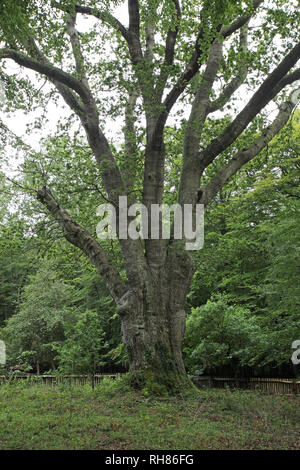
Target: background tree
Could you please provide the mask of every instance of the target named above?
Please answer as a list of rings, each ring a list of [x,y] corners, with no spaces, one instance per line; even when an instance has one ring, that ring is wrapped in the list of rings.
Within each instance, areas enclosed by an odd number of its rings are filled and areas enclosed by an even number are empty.
[[[54,348],[58,352],[57,358],[59,362],[59,368],[63,373],[72,374],[90,374],[92,378],[92,385],[94,388],[94,377],[98,369],[106,364],[105,357],[102,350],[109,345],[103,343],[104,337],[104,333],[100,324],[99,318],[96,312],[88,311],[84,311],[77,320],[75,324],[68,321],[66,325],[65,332],[66,339],[63,344],[58,345]]]
[[[193,309],[187,320],[187,327],[186,336],[184,342],[184,353],[186,358],[185,362],[190,372],[196,375],[207,374],[231,363],[233,365],[234,373],[237,377],[239,373],[240,368],[251,363],[255,354],[260,345],[260,339],[261,333],[257,319],[244,307],[236,305],[231,305],[226,298],[219,295],[198,309]]]
[[[128,203],[143,202],[151,216],[151,207],[164,201],[166,160],[165,131],[168,118],[180,107],[190,104],[190,113],[183,126],[182,164],[176,198],[180,205],[202,203],[207,207],[239,169],[262,151],[287,122],[296,104],[297,94],[289,87],[300,78],[300,70],[295,68],[299,57],[297,5],[292,2],[254,0],[245,1],[186,1],[168,0],[164,2],[128,0],[128,27],[113,16],[114,9],[121,1],[88,1],[84,4],[71,1],[19,2],[4,0],[0,26],[0,42],[1,74],[5,82],[8,100],[7,111],[15,107],[34,107],[45,98],[40,84],[25,73],[21,78],[7,73],[7,64],[10,60],[48,80],[51,88],[47,95],[55,100],[54,91],[58,92],[84,130],[89,148],[88,155],[95,158],[98,172],[89,175],[94,178],[100,201],[109,200],[119,210],[119,196],[128,196]],[[36,189],[36,196],[59,225],[68,241],[83,251],[97,268],[117,306],[122,323],[123,339],[127,348],[131,371],[147,371],[169,387],[186,379],[181,349],[185,328],[185,300],[191,284],[194,271],[192,257],[185,249],[185,240],[140,240],[118,239],[123,259],[123,273],[118,269],[106,248],[68,210],[67,197],[62,198],[48,175],[41,171],[43,186],[40,177],[31,179],[31,189]],[[124,121],[124,139],[121,153],[111,144],[104,132],[106,118],[118,115],[123,111]],[[211,134],[205,134],[206,125],[217,110],[231,110],[233,116],[216,123]],[[76,28],[76,18],[82,14],[97,20],[87,33],[79,33]],[[252,93],[248,103],[238,109],[235,93],[242,84]],[[274,120],[266,119],[263,111],[272,100],[278,104],[278,113]],[[259,117],[260,124],[253,139],[248,138],[247,128]],[[72,168],[73,152],[62,162],[67,169]],[[10,98],[19,96],[13,105]],[[215,173],[209,170],[218,167]]]
[[[15,205],[13,212],[11,205],[13,198],[7,184],[2,180],[0,175],[0,325],[17,311],[21,298],[22,291],[28,275],[32,272],[35,266],[38,250],[33,240],[26,236],[30,230],[30,226],[18,212]]]
[[[56,273],[49,267],[49,263],[44,263],[36,273],[30,276],[28,285],[26,284],[19,312],[8,319],[5,326],[1,331],[1,335],[4,339],[7,345],[8,358],[10,363],[15,364],[21,361],[31,365],[35,368],[38,375],[40,374],[41,366],[47,366],[55,369],[54,364],[55,352],[53,348],[54,343],[64,340],[64,320],[72,315],[72,305],[74,292],[72,288],[61,281],[57,279]]]

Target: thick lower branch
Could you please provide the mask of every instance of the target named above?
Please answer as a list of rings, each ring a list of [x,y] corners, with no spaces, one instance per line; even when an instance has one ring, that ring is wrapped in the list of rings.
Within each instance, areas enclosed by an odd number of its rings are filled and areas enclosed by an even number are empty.
[[[83,228],[74,221],[71,217],[60,205],[56,200],[49,189],[45,187],[37,191],[37,198],[47,209],[60,226],[63,232],[65,237],[70,243],[79,248],[85,253],[96,267],[107,286],[110,293],[116,302],[126,291],[126,286],[112,262],[107,256],[100,244]]]

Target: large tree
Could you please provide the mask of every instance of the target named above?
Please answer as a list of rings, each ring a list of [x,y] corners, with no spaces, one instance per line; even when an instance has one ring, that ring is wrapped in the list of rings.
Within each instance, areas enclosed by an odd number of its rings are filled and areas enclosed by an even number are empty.
[[[232,176],[244,165],[261,152],[287,122],[297,102],[297,93],[292,85],[300,78],[300,69],[295,68],[299,57],[297,2],[277,0],[192,0],[164,0],[128,0],[128,20],[121,21],[114,16],[115,8],[125,2],[114,0],[88,0],[76,3],[72,0],[41,1],[1,0],[0,38],[1,75],[6,85],[7,98],[15,99],[15,107],[28,107],[43,92],[36,76],[46,77],[52,88],[48,94],[55,101],[57,91],[84,129],[90,151],[98,166],[98,174],[89,173],[99,194],[99,201],[107,200],[114,205],[119,216],[119,196],[128,196],[128,205],[142,201],[151,218],[151,208],[166,199],[165,179],[174,165],[182,164],[176,196],[178,204],[208,205]],[[64,205],[50,178],[46,184],[36,190],[36,197],[60,226],[67,240],[84,252],[99,271],[116,303],[122,324],[123,339],[128,351],[131,371],[146,371],[167,385],[178,379],[186,380],[181,348],[185,330],[185,301],[193,275],[193,260],[190,252],[185,249],[186,240],[168,239],[119,239],[125,275],[115,266],[106,249],[107,244],[101,242],[74,218]],[[166,130],[177,114],[183,136],[180,157],[173,160],[166,152]],[[122,129],[124,135],[123,146],[110,142],[105,131],[105,120],[109,117],[123,116]],[[278,105],[277,116],[268,120],[264,111],[271,102]],[[11,60],[21,67],[22,75],[12,75],[6,68]],[[79,18],[88,22],[87,32],[79,32],[75,26]],[[211,124],[219,111],[227,112],[227,117]],[[248,129],[254,122],[256,131],[250,139]],[[248,98],[248,103],[239,93],[240,88]],[[189,109],[189,114],[182,119],[182,112]],[[65,169],[70,168],[70,161],[65,160]],[[25,73],[26,68],[37,74]]]

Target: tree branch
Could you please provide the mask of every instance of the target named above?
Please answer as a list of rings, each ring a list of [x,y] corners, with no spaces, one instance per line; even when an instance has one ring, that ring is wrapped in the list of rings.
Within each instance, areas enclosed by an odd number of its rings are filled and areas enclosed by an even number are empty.
[[[49,79],[54,85],[65,101],[69,106],[79,117],[83,116],[85,111],[84,107],[78,98],[72,90],[57,80],[53,79]],[[33,39],[28,39],[24,42],[24,46],[30,55],[35,58],[39,61],[46,64],[48,63],[51,67],[51,64],[45,56],[41,52]]]
[[[295,103],[289,100],[282,105],[278,114],[272,124],[268,126],[260,136],[247,148],[243,149],[237,153],[203,189],[203,191],[200,203],[206,205],[217,195],[220,190],[233,175],[244,165],[258,155],[287,123],[295,107]]]
[[[195,48],[195,50],[185,70],[177,83],[167,96],[164,102],[165,109],[167,113],[169,113],[179,97],[185,89],[187,85],[190,81],[196,74],[199,70],[200,65],[199,60],[204,51],[200,47],[200,43],[203,38],[204,34],[202,28],[197,37]]]
[[[129,31],[130,31],[134,32],[138,37],[140,34],[140,15],[139,4],[139,0],[128,0],[129,23]]]
[[[209,114],[214,112],[218,110],[224,106],[230,99],[233,95],[240,87],[246,79],[248,70],[247,63],[245,57],[243,57],[239,69],[239,74],[235,77],[233,79],[224,89],[220,96],[210,105],[208,112]],[[240,47],[244,54],[247,52],[248,46],[248,24],[241,28],[240,37]]]
[[[37,59],[26,56],[14,50],[8,50],[10,54],[3,54],[3,57],[0,50],[0,57],[11,58],[21,65],[46,75],[54,84],[65,100],[70,106],[79,116],[86,132],[89,143],[101,171],[104,185],[110,199],[117,203],[118,199],[118,195],[126,190],[122,180],[120,172],[105,136],[99,127],[99,122],[98,113],[95,102],[88,86],[76,79],[72,76],[51,65],[39,50],[33,40],[28,42],[27,46]],[[71,84],[78,93],[81,91],[84,98],[84,104],[83,108],[78,102],[77,99],[69,88]]]
[[[14,49],[0,49],[0,59],[12,59],[18,64],[46,76],[51,80],[55,80],[70,88],[76,92],[81,97],[82,101],[86,104],[90,104],[90,93],[88,89],[77,79],[71,75],[52,65],[47,60],[47,62],[35,59],[20,52]]]
[[[209,103],[209,99],[217,74],[218,70],[223,54],[223,45],[217,40],[215,40],[211,47],[210,53],[207,65],[199,86],[196,93],[188,123],[187,136],[188,140],[197,135],[198,143],[200,138],[202,125],[206,119]]]
[[[96,18],[113,27],[117,31],[121,33],[121,34],[128,44],[131,58],[133,65],[140,63],[143,57],[140,41],[140,31],[139,33],[140,26],[139,3],[137,0],[129,0],[128,4],[130,23],[128,29],[116,18],[108,11],[103,11],[97,8],[88,7],[77,4],[73,5],[72,7],[60,4],[59,2],[52,0],[52,6],[60,10],[70,14],[74,14],[74,12],[81,14],[85,14]]]
[[[278,86],[280,86],[282,90],[282,88],[290,84],[291,84],[300,79],[300,68],[299,68],[294,71],[295,72],[290,73],[279,82]]]
[[[143,60],[143,56],[140,39],[140,17],[139,0],[128,0],[129,25],[128,32],[128,40],[129,50],[131,57],[133,65],[137,65],[139,63]]]
[[[96,267],[104,280],[114,300],[117,301],[123,296],[126,291],[126,285],[119,275],[118,271],[106,254],[101,246],[86,230],[76,223],[66,211],[62,208],[48,188],[44,187],[37,191],[37,198],[48,210],[60,226],[66,239],[75,246],[81,249],[90,259]]]
[[[76,15],[68,14],[67,25],[67,29],[72,47],[74,59],[75,59],[76,69],[78,75],[81,82],[89,89],[88,81],[87,81],[84,63],[84,58],[82,53],[80,40],[78,32],[75,27],[76,21]]]
[[[265,0],[254,0],[253,5],[253,9],[251,13],[250,14],[241,16],[230,25],[223,28],[221,31],[222,36],[225,38],[229,36],[240,29],[241,28],[246,24],[247,24],[253,15],[259,7],[264,1]]]
[[[74,9],[76,13],[85,14],[91,16],[93,16],[98,19],[111,26],[116,30],[119,31],[126,41],[128,41],[128,34],[127,30],[120,21],[116,18],[109,12],[100,10],[96,8],[93,8],[76,4],[71,8],[61,4],[55,1],[52,1],[52,6],[68,13],[74,13]]]
[[[183,165],[180,181],[179,200],[181,204],[188,202],[192,199],[191,194],[196,192],[199,187],[200,173],[198,167],[198,151],[204,123],[207,117],[210,101],[210,96],[222,57],[223,53],[223,44],[216,39],[211,48],[207,65],[199,86],[198,86],[187,125],[184,138]]]
[[[152,62],[153,60],[153,53],[155,42],[155,28],[153,24],[152,23],[146,26],[146,50],[145,57],[148,62]]]
[[[135,120],[134,111],[138,95],[138,92],[134,91],[129,95],[128,101],[126,105],[125,112],[125,126],[124,130],[125,148],[126,174],[126,181],[128,187],[134,187],[135,176],[137,168],[136,168],[138,149],[136,132],[134,122],[135,124]]]
[[[297,71],[287,76],[290,69],[296,64],[300,57],[300,43],[298,43],[287,55],[271,74],[269,75],[250,100],[249,102],[230,125],[225,130],[221,136],[213,140],[210,145],[199,154],[199,166],[202,171],[220,154],[234,142],[258,113],[287,85],[298,79],[298,75]]]
[[[174,5],[176,14],[175,16],[175,20],[172,28],[168,31],[165,50],[165,59],[164,63],[168,66],[173,64],[174,59],[175,47],[178,34],[179,30],[179,26],[181,18],[181,9],[180,4],[178,0],[172,0],[172,1]]]
[[[173,4],[174,4],[176,16],[173,27],[168,31],[166,42],[165,51],[164,63],[162,65],[155,92],[157,96],[157,101],[160,103],[162,99],[163,93],[168,79],[170,74],[170,66],[174,63],[175,49],[176,41],[178,36],[181,17],[181,9],[180,4],[178,0],[172,0]]]
[[[178,99],[184,91],[191,80],[197,73],[200,67],[200,60],[204,50],[199,46],[204,37],[203,29],[201,28],[197,37],[194,48],[194,52],[189,63],[176,84],[175,85],[166,98],[163,104],[164,108],[157,123],[157,134],[161,133],[171,110]],[[263,0],[255,0],[251,14],[241,16],[230,25],[224,28],[218,27],[217,31],[225,38],[242,28],[251,18],[254,14],[259,6],[263,3]],[[211,44],[215,39],[215,37],[211,39]]]

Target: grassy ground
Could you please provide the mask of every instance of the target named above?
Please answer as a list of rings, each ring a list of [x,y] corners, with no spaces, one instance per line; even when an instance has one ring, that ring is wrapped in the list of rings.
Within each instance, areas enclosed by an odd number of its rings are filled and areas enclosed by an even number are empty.
[[[122,380],[111,381],[105,379],[100,387],[93,390],[88,386],[79,386],[71,388],[65,385],[50,388],[39,385],[9,384],[0,386],[0,449],[91,449],[98,450],[167,449],[182,450],[211,449],[300,449],[300,398],[267,396],[253,391],[234,391],[215,389],[202,390],[189,396],[173,398],[148,398],[137,392],[130,391]]]

